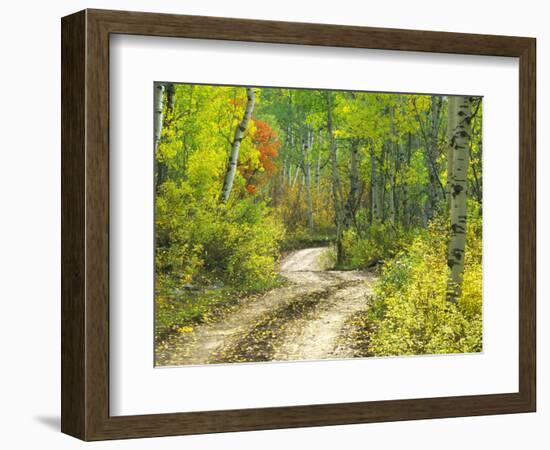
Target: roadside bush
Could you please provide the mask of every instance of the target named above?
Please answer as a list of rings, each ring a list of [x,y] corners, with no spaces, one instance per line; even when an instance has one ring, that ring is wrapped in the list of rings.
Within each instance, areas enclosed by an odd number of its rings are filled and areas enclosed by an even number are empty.
[[[456,304],[447,301],[446,297],[448,270],[446,261],[447,225],[441,221],[432,222],[427,231],[419,233],[407,247],[384,266],[369,313],[369,352],[374,355],[406,355],[478,352],[482,350],[482,277],[481,254],[481,218],[469,218],[465,262],[465,272],[461,295]]]
[[[166,295],[170,289],[186,284],[205,287],[214,284],[223,284],[244,292],[263,288],[273,283],[276,278],[276,265],[278,258],[278,246],[283,237],[283,228],[272,218],[269,208],[262,202],[258,202],[253,199],[242,200],[230,208],[214,200],[210,202],[203,200],[200,205],[185,190],[185,186],[180,188],[173,183],[165,183],[162,196],[157,198],[156,219],[157,241],[156,262],[157,290]]]
[[[367,227],[364,233],[358,235],[355,229],[350,229],[345,232],[343,238],[344,262],[342,268],[349,269],[355,269],[368,268],[382,263],[389,260],[405,247],[412,238],[413,233],[404,229],[400,226],[387,223],[373,223]]]

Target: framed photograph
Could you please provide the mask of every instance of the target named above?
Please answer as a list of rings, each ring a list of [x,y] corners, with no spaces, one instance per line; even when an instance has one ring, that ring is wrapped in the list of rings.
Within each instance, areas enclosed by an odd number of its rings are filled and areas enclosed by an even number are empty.
[[[535,120],[535,38],[528,38],[98,10],[87,10],[62,18],[62,431],[84,441],[527,412],[536,411]]]

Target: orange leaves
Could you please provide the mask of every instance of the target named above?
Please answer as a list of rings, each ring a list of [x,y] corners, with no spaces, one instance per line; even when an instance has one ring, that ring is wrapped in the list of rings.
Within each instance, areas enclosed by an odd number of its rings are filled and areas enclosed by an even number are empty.
[[[280,146],[280,141],[275,130],[273,130],[267,122],[257,119],[254,120],[256,130],[253,139],[253,141],[260,154],[260,160],[266,173],[270,176],[275,172],[276,168],[273,160],[278,156],[278,149]]]
[[[275,159],[278,155],[278,150],[281,144],[276,131],[265,121],[259,119],[253,118],[254,126],[254,133],[252,137],[252,141],[258,152],[259,166],[253,167],[249,164],[244,164],[239,166],[239,171],[246,181],[246,191],[251,195],[255,195],[259,189],[276,171]]]
[[[245,106],[245,102],[244,99],[240,98],[232,98],[230,99],[229,100],[229,104],[234,107],[243,107]]]

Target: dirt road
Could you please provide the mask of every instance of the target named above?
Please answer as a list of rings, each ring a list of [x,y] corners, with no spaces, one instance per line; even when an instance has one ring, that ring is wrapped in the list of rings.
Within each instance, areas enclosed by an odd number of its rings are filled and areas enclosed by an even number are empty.
[[[289,282],[287,286],[272,290],[259,297],[243,300],[235,310],[218,322],[199,326],[194,332],[174,337],[156,356],[157,365],[170,366],[239,362],[300,360],[354,357],[353,350],[341,337],[346,328],[346,322],[356,313],[366,308],[374,277],[369,272],[324,270],[330,264],[328,256],[330,250],[325,247],[298,250],[285,257],[281,264],[281,275]]]

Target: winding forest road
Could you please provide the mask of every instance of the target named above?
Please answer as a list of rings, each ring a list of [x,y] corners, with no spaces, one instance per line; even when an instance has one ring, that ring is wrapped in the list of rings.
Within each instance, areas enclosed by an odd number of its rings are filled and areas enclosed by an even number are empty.
[[[171,366],[237,362],[280,361],[312,359],[345,358],[355,357],[353,347],[345,337],[349,332],[349,322],[353,315],[366,309],[374,277],[370,272],[326,270],[329,249],[325,247],[305,249],[293,252],[284,258],[281,264],[281,275],[289,282],[287,286],[274,289],[262,295],[245,299],[220,321],[195,327],[195,331],[171,338],[162,350],[156,352],[156,365]]]

